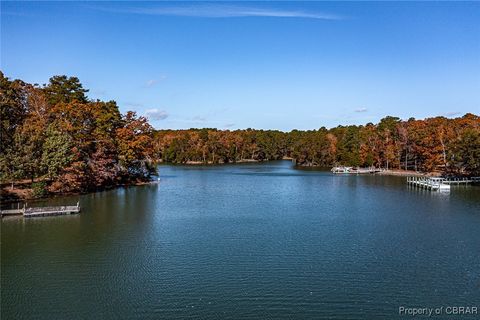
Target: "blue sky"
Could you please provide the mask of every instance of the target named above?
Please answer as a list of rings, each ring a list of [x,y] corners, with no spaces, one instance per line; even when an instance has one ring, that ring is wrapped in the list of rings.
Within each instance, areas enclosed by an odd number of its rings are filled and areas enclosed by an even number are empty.
[[[363,124],[377,121],[387,115],[422,118],[440,115],[455,117],[468,112],[480,114],[480,2],[198,2],[7,2],[1,1],[1,69],[9,78],[19,78],[32,83],[47,83],[50,76],[58,74],[77,76],[90,91],[89,98],[117,101],[122,112],[133,110],[142,115],[147,115],[156,128],[216,127],[221,129],[254,128],[287,130],[331,127],[341,124]]]

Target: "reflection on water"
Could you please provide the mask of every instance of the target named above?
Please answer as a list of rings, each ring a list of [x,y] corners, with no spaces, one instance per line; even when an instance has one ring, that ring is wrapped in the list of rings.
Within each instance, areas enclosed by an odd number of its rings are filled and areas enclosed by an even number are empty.
[[[1,285],[2,319],[100,319],[141,318],[160,319],[196,318],[209,319],[304,319],[399,319],[398,306],[472,305],[480,300],[480,232],[480,187],[452,187],[451,193],[441,193],[408,187],[403,177],[333,175],[326,170],[295,169],[290,162],[280,161],[271,163],[216,166],[160,166],[161,183],[85,195],[48,200],[49,204],[75,203],[80,198],[83,213],[79,215],[32,219],[14,218],[3,219],[1,225]]]

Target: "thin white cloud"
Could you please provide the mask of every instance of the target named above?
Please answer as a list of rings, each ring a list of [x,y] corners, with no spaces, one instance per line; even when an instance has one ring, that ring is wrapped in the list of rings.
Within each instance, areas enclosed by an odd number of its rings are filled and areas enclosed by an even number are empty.
[[[199,128],[205,127],[218,128],[229,128],[235,126],[235,123],[229,123],[227,119],[221,120],[210,120],[204,117],[200,116],[196,116],[191,118],[177,117],[173,114],[166,122],[170,124],[187,126]]]
[[[168,77],[165,75],[160,75],[160,76],[154,79],[149,79],[151,80],[146,81],[145,86],[146,87],[148,88],[153,86],[160,82],[161,81],[165,80]]]
[[[167,118],[168,117],[168,113],[166,111],[153,108],[155,109],[150,109],[145,112],[145,115],[151,120],[163,120]]]
[[[354,110],[355,112],[359,113],[363,113],[368,111],[368,109],[364,107],[360,108],[358,108]]]
[[[143,104],[139,103],[131,102],[126,102],[123,104],[127,107],[128,107],[134,108],[143,107]]]
[[[148,80],[145,85],[147,86],[145,87],[151,87],[157,83],[158,83],[158,80],[152,79],[150,80]]]
[[[192,118],[193,121],[198,122],[206,122],[207,120],[207,118],[200,116],[196,116]]]
[[[136,7],[114,8],[97,7],[97,9],[104,11],[123,13],[128,13],[150,15],[173,16],[193,17],[212,18],[247,17],[265,17],[288,18],[303,18],[329,20],[339,20],[343,18],[340,16],[326,13],[300,10],[261,7],[218,4],[205,4],[199,3],[194,5],[174,6],[158,6]]]
[[[451,117],[461,115],[461,112],[456,111],[454,112],[449,112],[445,113],[446,118],[447,117]]]

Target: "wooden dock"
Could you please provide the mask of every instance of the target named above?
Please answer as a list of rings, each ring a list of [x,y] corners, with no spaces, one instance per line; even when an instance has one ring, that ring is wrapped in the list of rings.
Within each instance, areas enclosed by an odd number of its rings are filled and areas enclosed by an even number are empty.
[[[1,215],[2,217],[5,216],[19,215],[23,215],[24,209],[22,208],[20,209],[15,209],[3,210],[1,211]]]
[[[413,186],[430,190],[439,191],[450,191],[450,185],[445,183],[444,182],[445,179],[441,178],[431,177],[407,177],[407,184]]]
[[[25,204],[23,208],[7,210],[3,210],[0,212],[2,217],[5,216],[18,215],[22,215],[26,218],[51,216],[77,214],[81,211],[80,207],[79,202],[74,206],[59,206],[37,207],[26,207]]]
[[[451,185],[464,185],[480,183],[480,177],[466,177],[462,178],[445,178],[443,181],[443,183]]]

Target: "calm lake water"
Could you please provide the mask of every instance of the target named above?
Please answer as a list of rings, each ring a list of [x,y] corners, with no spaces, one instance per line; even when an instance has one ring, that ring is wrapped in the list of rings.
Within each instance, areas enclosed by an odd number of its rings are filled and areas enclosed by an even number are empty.
[[[447,194],[407,188],[406,178],[377,176],[335,176],[326,171],[297,170],[287,160],[262,164],[211,166],[160,166],[161,183],[53,200],[49,204],[81,201],[81,215],[31,219],[15,218],[3,219],[1,223],[1,319],[180,319],[413,319],[398,315],[398,307],[480,306],[480,187],[455,187]],[[433,319],[464,319],[469,317],[443,315]]]

